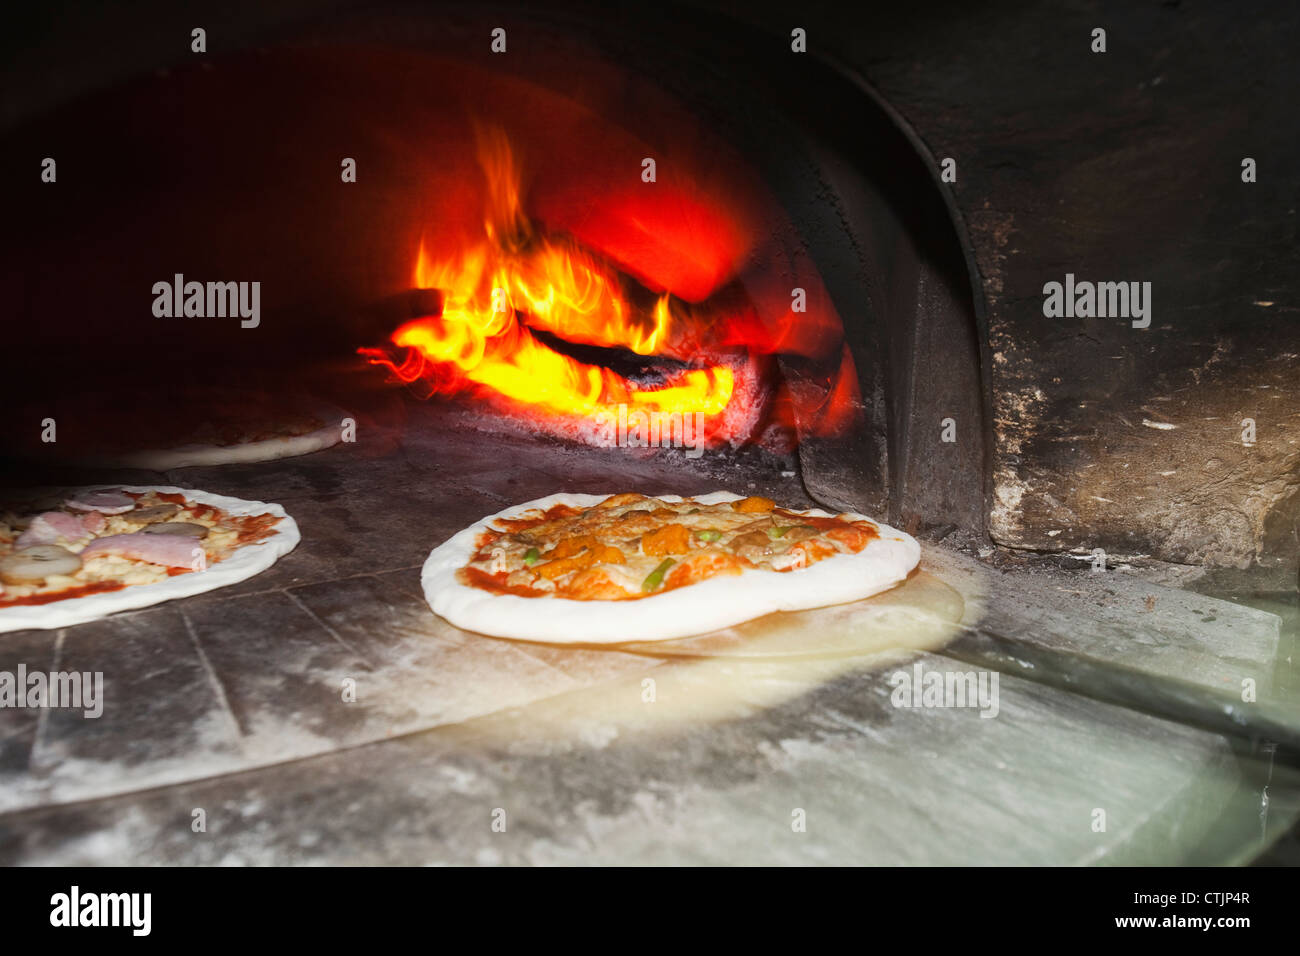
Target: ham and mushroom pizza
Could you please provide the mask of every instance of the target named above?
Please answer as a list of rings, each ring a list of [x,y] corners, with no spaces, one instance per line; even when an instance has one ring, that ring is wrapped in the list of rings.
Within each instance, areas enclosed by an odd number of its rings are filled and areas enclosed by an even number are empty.
[[[33,505],[12,507],[0,516],[0,631],[62,627],[97,619],[117,611],[139,608],[224,587],[262,572],[300,541],[297,526],[280,506],[171,487],[125,487],[74,490]]]
[[[558,494],[507,509],[463,530],[429,554],[421,578],[426,599],[435,612],[459,628],[501,637],[557,643],[610,643],[674,639],[733,625],[777,611],[799,610],[860,600],[901,583],[919,562],[920,545],[909,535],[859,514],[787,509],[766,498],[719,492],[694,497]]]

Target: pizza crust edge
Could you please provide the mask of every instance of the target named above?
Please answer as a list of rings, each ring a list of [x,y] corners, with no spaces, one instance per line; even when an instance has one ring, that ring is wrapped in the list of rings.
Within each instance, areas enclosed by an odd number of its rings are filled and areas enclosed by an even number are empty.
[[[103,468],[135,468],[163,472],[186,467],[206,467],[270,461],[307,455],[332,447],[342,441],[342,420],[349,415],[331,404],[315,401],[309,410],[326,423],[321,428],[301,435],[264,439],[259,441],[225,446],[211,445],[190,445],[167,449],[150,449],[114,455],[93,457],[87,460],[88,465]]]

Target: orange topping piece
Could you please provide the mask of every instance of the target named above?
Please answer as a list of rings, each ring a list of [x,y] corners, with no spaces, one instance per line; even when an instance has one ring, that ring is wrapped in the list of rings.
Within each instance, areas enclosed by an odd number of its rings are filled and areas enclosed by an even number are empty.
[[[630,593],[617,583],[602,568],[592,568],[579,572],[562,590],[565,595],[576,599],[587,600],[614,600],[631,597]]]
[[[593,549],[597,546],[594,537],[588,534],[565,538],[558,542],[553,550],[546,557],[556,559],[573,557],[585,549]]]
[[[670,571],[665,581],[665,590],[688,585],[720,575],[739,575],[745,567],[752,567],[751,563],[743,558],[718,550],[709,549],[698,551],[685,559]]]
[[[616,547],[605,545],[601,545],[594,548],[595,556],[595,562],[598,564],[621,564],[625,563],[625,557],[622,551]]]
[[[549,580],[554,580],[571,572],[584,570],[596,563],[596,556],[594,551],[589,549],[582,551],[579,555],[552,560],[536,566],[535,570]]]
[[[563,540],[548,556],[553,559],[537,566],[533,569],[549,580],[554,580],[574,571],[583,571],[597,564],[625,564],[625,555],[616,547],[597,544],[589,535],[576,538]],[[583,540],[590,542],[590,546],[584,543],[574,544]]]
[[[686,554],[690,547],[691,536],[689,530],[682,524],[670,524],[643,535],[641,542],[642,549],[647,556],[658,556]]]
[[[869,544],[876,534],[871,530],[853,525],[834,528],[825,533],[826,537],[838,542],[854,553],[859,552]]]
[[[769,513],[775,508],[775,501],[766,497],[751,496],[736,501],[732,503],[733,510],[740,513]]]

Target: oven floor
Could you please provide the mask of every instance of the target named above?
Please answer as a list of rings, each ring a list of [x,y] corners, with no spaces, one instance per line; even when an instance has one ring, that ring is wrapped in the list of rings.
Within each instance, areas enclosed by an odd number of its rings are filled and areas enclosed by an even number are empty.
[[[943,652],[910,656],[902,670],[1000,672],[998,715],[986,720],[977,709],[896,707],[888,677],[901,667],[874,659],[684,659],[511,643],[463,633],[432,615],[419,592],[419,566],[431,548],[465,525],[505,505],[559,491],[701,492],[725,486],[810,505],[793,473],[763,456],[685,461],[675,449],[646,454],[567,447],[466,429],[432,406],[413,406],[402,428],[376,425],[355,444],[281,462],[172,472],[166,482],[281,503],[300,524],[303,542],[272,569],[235,587],[65,630],[0,635],[0,669],[103,671],[106,702],[98,720],[67,710],[0,710],[0,862],[10,864],[267,863],[956,863],[1022,864],[1230,862],[1294,813],[1294,782],[1276,770],[1271,824],[1243,770],[1242,749],[1220,732],[1071,688],[1071,674],[1109,673],[1202,706],[1207,695],[1253,676],[1266,688],[1278,643],[1277,617],[1209,598],[1143,583],[1124,575],[995,573],[966,555],[928,545],[924,565],[967,597],[966,634]],[[1226,817],[1247,835],[1209,846],[1204,834],[1223,830]],[[122,474],[107,480],[159,479],[158,475]]]

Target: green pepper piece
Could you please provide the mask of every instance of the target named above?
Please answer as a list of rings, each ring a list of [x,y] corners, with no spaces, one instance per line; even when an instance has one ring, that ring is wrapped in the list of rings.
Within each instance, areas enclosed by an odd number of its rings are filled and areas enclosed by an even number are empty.
[[[523,564],[528,567],[530,567],[540,559],[540,553],[537,547],[530,547],[525,553],[523,557]]]
[[[674,559],[670,558],[666,558],[646,577],[642,585],[642,591],[648,593],[653,591],[659,587],[662,583],[666,572],[676,563]]]
[[[771,526],[768,530],[768,536],[776,540],[782,537],[791,529],[788,527],[781,527]]]
[[[715,542],[721,538],[722,532],[715,529],[704,529],[695,531],[695,536],[700,540],[707,543]]]

